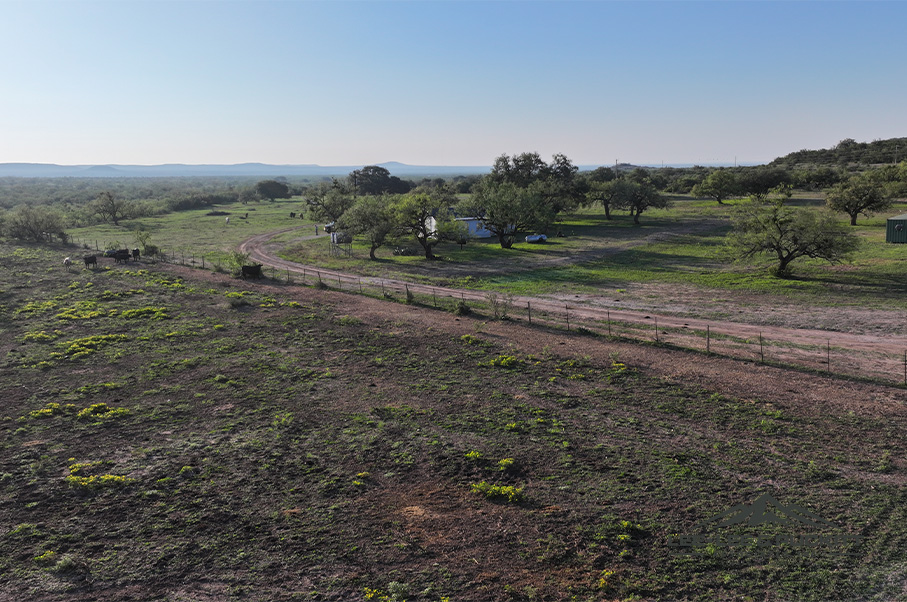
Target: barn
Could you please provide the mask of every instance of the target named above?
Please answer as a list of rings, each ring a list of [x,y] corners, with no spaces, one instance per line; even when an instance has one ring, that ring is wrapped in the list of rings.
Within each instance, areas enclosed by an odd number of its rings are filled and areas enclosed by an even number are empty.
[[[903,215],[887,218],[886,242],[891,243],[907,243],[907,214],[901,214]]]

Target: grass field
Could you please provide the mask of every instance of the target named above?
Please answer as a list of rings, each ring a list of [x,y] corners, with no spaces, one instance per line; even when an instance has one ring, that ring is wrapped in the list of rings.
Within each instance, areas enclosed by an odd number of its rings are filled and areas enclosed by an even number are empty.
[[[302,240],[314,234],[314,223],[288,218],[291,211],[299,213],[303,204],[299,198],[267,203],[218,207],[230,213],[231,221],[227,226],[223,216],[207,216],[208,210],[189,211],[124,223],[121,227],[101,226],[70,231],[79,240],[102,248],[117,241],[121,247],[134,247],[133,228],[144,228],[152,234],[152,243],[173,256],[222,266],[238,243],[255,234],[296,226],[300,227],[274,239],[285,246],[283,258],[361,274],[403,278],[433,284],[513,292],[518,294],[597,293],[625,289],[632,283],[681,284],[714,291],[746,291],[761,295],[772,295],[829,306],[854,305],[894,309],[907,308],[907,287],[901,264],[907,255],[906,246],[884,244],[885,215],[907,212],[907,203],[900,203],[885,214],[861,220],[853,230],[864,242],[851,262],[837,267],[813,259],[794,263],[794,278],[781,280],[769,275],[770,260],[762,263],[736,263],[723,246],[734,201],[724,205],[677,196],[671,209],[646,212],[639,227],[621,212],[608,222],[596,208],[565,217],[555,228],[566,236],[550,238],[544,246],[517,242],[511,250],[502,250],[495,240],[475,240],[464,246],[444,243],[437,248],[443,260],[429,263],[419,254],[395,257],[388,246],[378,250],[379,261],[369,261],[367,246],[354,242],[352,257],[331,257],[327,236]],[[821,206],[821,198],[795,196],[794,205]],[[396,244],[420,251],[415,241],[402,240]]]
[[[0,597],[19,600],[473,600],[754,600],[905,599],[904,412],[830,406],[820,412],[796,399],[765,401],[742,390],[738,397],[646,372],[610,353],[606,341],[597,354],[571,353],[571,346],[532,348],[528,332],[512,326],[520,347],[483,330],[479,322],[436,312],[428,323],[376,301],[289,287],[263,287],[197,271],[180,277],[169,266],[103,264],[98,270],[62,269],[57,249],[3,245],[0,281],[0,425]],[[738,527],[741,545],[705,544],[679,551],[669,545],[672,536],[699,532],[698,523],[742,503],[751,503],[767,491],[832,523],[807,533],[862,536],[864,542],[804,549],[788,543],[763,547],[752,537],[800,534],[803,526]]]

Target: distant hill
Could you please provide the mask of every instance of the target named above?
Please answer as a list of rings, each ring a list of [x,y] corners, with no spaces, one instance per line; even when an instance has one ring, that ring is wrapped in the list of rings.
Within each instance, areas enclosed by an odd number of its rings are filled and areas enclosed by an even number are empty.
[[[875,165],[896,163],[907,159],[907,138],[892,138],[884,140],[877,140],[870,142],[857,142],[851,138],[843,140],[833,147],[828,149],[812,150],[801,150],[773,160],[769,165],[788,169],[815,166],[824,166]]]
[[[0,167],[0,177],[153,177],[261,177],[298,176],[315,177],[344,176],[365,165],[338,166],[302,165],[274,165],[259,163],[248,163],[229,165],[197,165],[175,164],[153,165],[67,165],[24,163],[2,163]],[[417,166],[394,162],[387,162],[380,165],[398,177],[420,177],[481,174],[490,171],[490,166]]]

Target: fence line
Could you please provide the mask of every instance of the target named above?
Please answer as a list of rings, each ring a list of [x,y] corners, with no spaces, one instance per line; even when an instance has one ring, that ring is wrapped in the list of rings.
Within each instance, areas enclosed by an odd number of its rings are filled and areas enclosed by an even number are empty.
[[[703,330],[685,327],[659,327],[656,316],[650,324],[612,319],[610,310],[606,310],[605,319],[585,318],[579,313],[582,309],[565,304],[559,312],[551,304],[515,303],[505,296],[496,306],[487,299],[466,299],[464,291],[453,291],[377,278],[365,278],[332,273],[336,281],[323,278],[323,271],[304,268],[294,274],[287,268],[284,275],[287,283],[345,292],[454,312],[470,313],[495,318],[497,313],[504,312],[507,319],[539,327],[557,328],[621,340],[634,341],[766,364],[793,366],[829,373],[851,376],[876,378],[907,386],[907,350],[896,356],[883,352],[869,353],[873,360],[869,366],[852,361],[855,355],[866,356],[867,352],[833,347],[831,338],[823,345],[799,344],[766,338],[761,331],[754,337],[747,338],[713,331],[708,323]],[[187,264],[185,254],[166,253],[161,249],[154,259],[196,268],[207,267],[217,269],[222,266],[189,255]],[[270,266],[270,277],[274,280],[284,280],[276,269]]]

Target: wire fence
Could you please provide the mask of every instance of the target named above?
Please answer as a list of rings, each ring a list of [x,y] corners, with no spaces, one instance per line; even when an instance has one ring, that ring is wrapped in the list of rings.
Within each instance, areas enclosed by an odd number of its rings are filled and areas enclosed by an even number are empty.
[[[297,266],[281,268],[263,265],[262,276],[273,281],[357,294],[466,315],[504,320],[604,337],[640,342],[766,364],[804,368],[808,370],[852,377],[873,379],[907,386],[907,349],[896,353],[884,347],[855,349],[836,343],[832,335],[824,342],[799,343],[757,335],[745,336],[723,332],[720,325],[700,327],[659,325],[657,316],[631,320],[612,318],[609,310],[597,310],[598,315],[591,318],[588,306],[551,301],[519,299],[506,295],[476,290],[457,290],[372,277],[362,277]],[[155,255],[144,259],[228,273],[232,271],[225,260],[180,251],[170,252],[159,251]]]

